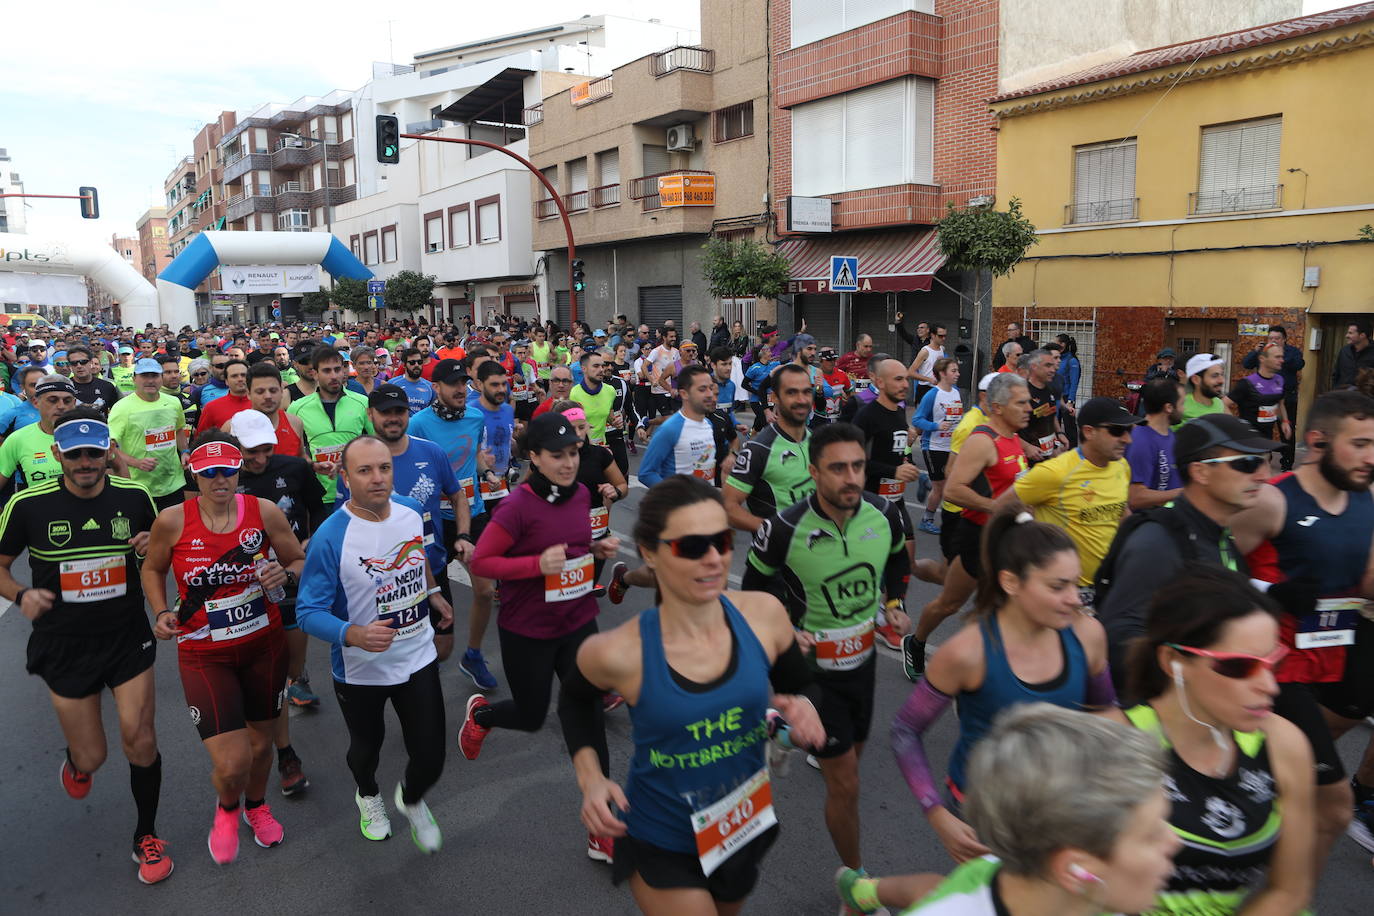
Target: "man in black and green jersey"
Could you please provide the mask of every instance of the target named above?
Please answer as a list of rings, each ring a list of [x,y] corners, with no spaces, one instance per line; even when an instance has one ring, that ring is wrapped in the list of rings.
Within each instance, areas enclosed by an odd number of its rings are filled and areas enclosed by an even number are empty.
[[[24,486],[32,487],[62,475],[61,465],[52,451],[54,425],[58,417],[76,406],[76,388],[65,376],[53,374],[41,377],[34,391],[34,401],[40,415],[39,422],[23,427],[6,438],[0,448],[0,489],[20,471]]]
[[[884,594],[887,624],[904,633],[910,623],[902,609],[908,582],[909,568],[901,511],[887,499],[864,491],[866,461],[864,435],[852,424],[832,423],[817,430],[811,437],[809,473],[816,489],[809,497],[765,521],[754,536],[741,588],[781,595],[797,628],[797,643],[808,653],[821,695],[819,713],[827,735],[826,747],[816,752],[826,783],[826,821],[834,846],[847,868],[861,869],[859,813],[859,759],[873,718],[876,664],[874,636]]]
[[[768,385],[777,419],[762,429],[739,451],[723,492],[727,514],[732,526],[751,532],[758,531],[765,519],[803,500],[815,490],[815,484],[808,469],[808,421],[813,407],[814,389],[806,368],[790,362],[773,371]]]
[[[143,486],[106,473],[111,435],[100,411],[83,405],[58,417],[49,448],[62,473],[31,485],[13,498],[0,517],[0,595],[10,600],[33,625],[27,648],[27,671],[44,679],[68,745],[59,775],[70,797],[82,799],[90,792],[92,775],[106,759],[106,741],[101,716],[100,693],[107,686],[114,695],[137,815],[132,849],[142,883],[153,884],[171,874],[172,864],[154,830],[162,777],[154,725],[154,639],[144,611],[144,600],[136,562],[147,549],[148,534],[157,511]],[[27,549],[31,555],[32,587],[24,587],[11,575],[12,564]]]
[[[330,472],[317,474],[324,492],[324,507],[327,514],[334,510],[336,497],[336,481],[344,445],[363,434],[375,433],[367,414],[367,398],[344,388],[346,374],[342,357],[333,347],[319,347],[311,354],[311,362],[317,387],[313,393],[290,403],[287,412],[301,418],[310,449],[309,459],[318,466],[322,463],[331,468]]]

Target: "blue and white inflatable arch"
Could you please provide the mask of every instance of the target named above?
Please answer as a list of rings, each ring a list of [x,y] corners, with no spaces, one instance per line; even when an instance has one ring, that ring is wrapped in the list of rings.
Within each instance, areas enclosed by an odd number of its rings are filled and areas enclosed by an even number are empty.
[[[333,235],[315,232],[250,231],[206,231],[200,233],[158,276],[156,284],[161,320],[174,329],[186,325],[197,326],[194,289],[220,265],[255,265],[318,264],[335,278],[370,279],[374,275],[350,250]]]

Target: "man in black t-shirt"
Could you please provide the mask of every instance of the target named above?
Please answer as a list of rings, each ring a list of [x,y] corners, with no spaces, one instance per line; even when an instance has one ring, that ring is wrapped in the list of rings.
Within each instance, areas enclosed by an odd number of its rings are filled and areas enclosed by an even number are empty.
[[[72,373],[72,380],[76,390],[77,403],[94,407],[107,416],[109,409],[122,395],[113,383],[99,375],[99,364],[92,351],[83,346],[74,346],[67,351]]]
[[[907,484],[919,480],[919,470],[910,460],[912,435],[901,400],[909,390],[906,369],[898,360],[890,359],[879,364],[873,380],[877,395],[876,400],[858,409],[852,423],[863,432],[868,456],[865,484],[865,490],[888,498],[899,504],[903,502]]]
[[[99,410],[79,406],[56,419],[52,449],[63,475],[28,488],[11,499],[0,519],[0,590],[33,625],[27,648],[27,671],[43,678],[69,745],[59,775],[67,795],[80,800],[89,794],[93,774],[105,760],[106,746],[99,697],[105,686],[111,689],[118,709],[122,743],[129,761],[131,787],[138,813],[132,850],[143,884],[158,883],[172,872],[172,862],[154,829],[161,787],[161,763],[154,726],[154,639],[144,611],[144,599],[136,561],[145,553],[156,510],[146,489],[128,480],[107,475],[110,431]],[[22,586],[11,573],[13,562],[28,548],[33,587]]]
[[[1022,356],[1019,365],[1021,375],[1026,378],[1031,398],[1030,422],[1018,434],[1023,441],[1027,459],[1032,462],[1041,461],[1060,453],[1068,447],[1058,415],[1059,398],[1053,386],[1055,363],[1054,355],[1043,349],[1035,349]]]

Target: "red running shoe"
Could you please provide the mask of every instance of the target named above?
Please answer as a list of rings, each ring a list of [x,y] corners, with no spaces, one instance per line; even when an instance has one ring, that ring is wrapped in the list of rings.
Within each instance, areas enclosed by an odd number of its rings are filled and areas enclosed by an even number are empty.
[[[255,842],[261,847],[270,848],[280,844],[284,837],[284,829],[271,813],[270,806],[265,803],[253,808],[243,807],[243,819],[250,827],[253,833]]]
[[[876,626],[875,630],[878,641],[889,649],[900,651],[902,644],[902,634],[898,632],[895,628],[889,625]]]
[[[607,595],[612,603],[618,605],[623,601],[628,588],[624,578],[627,571],[627,565],[622,561],[618,561],[612,568],[611,580],[607,587]]]
[[[614,846],[614,839],[610,837],[599,837],[589,833],[587,854],[590,859],[608,864],[613,864]]]
[[[475,760],[479,756],[484,740],[491,730],[476,723],[474,716],[475,711],[490,706],[482,694],[473,694],[467,701],[465,718],[458,737],[458,742],[462,755],[469,760]]]
[[[227,865],[235,860],[239,847],[237,811],[227,811],[216,803],[214,818],[208,840],[208,847],[213,860],[220,865]]]
[[[173,871],[173,862],[165,852],[165,842],[152,834],[146,834],[137,840],[133,852],[133,861],[139,865],[138,876],[140,882],[149,885],[157,883],[167,878]]]
[[[92,784],[92,778],[91,774],[84,773],[76,769],[69,759],[64,755],[60,771],[60,779],[62,786],[68,795],[76,800],[84,798],[89,794]]]
[[[615,691],[608,691],[602,694],[603,712],[608,713],[624,705],[625,701],[622,695]]]

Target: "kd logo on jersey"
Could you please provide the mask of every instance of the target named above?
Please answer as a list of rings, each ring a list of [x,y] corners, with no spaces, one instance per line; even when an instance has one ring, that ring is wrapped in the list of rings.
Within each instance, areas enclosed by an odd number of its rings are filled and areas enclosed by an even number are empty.
[[[869,563],[858,563],[826,579],[822,582],[822,591],[833,615],[840,620],[850,619],[863,611],[875,608],[877,601],[875,569]]]

